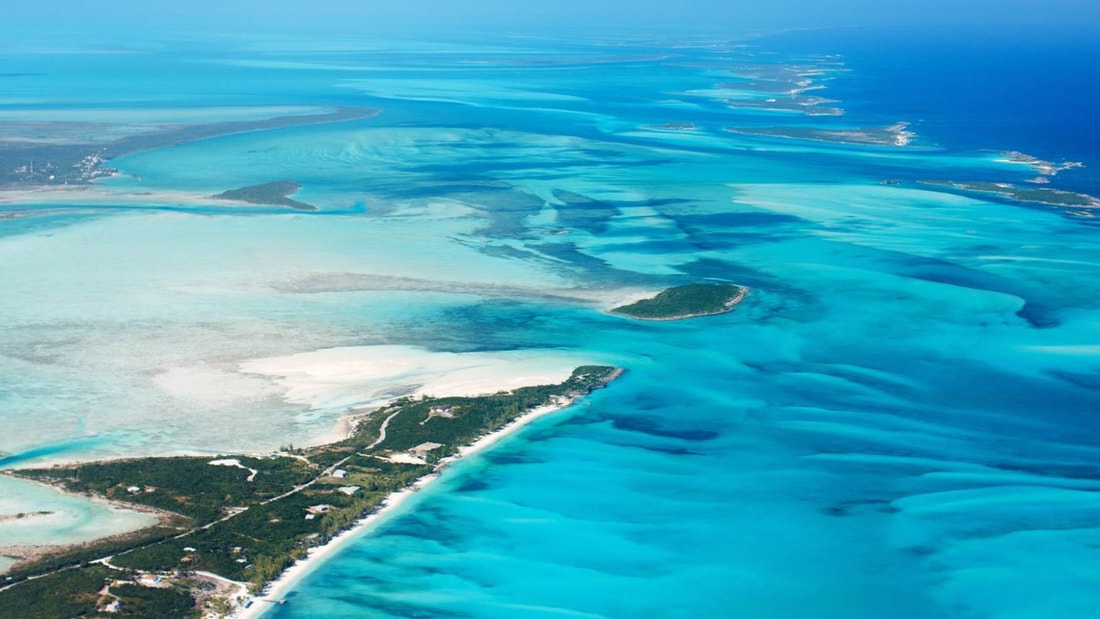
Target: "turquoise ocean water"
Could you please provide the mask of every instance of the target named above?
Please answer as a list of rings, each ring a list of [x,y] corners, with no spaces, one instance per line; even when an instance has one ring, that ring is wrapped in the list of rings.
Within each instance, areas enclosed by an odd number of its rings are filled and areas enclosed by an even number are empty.
[[[32,47],[6,49],[0,61],[21,67],[0,98],[0,122],[54,116],[114,124],[226,118],[337,105],[381,108],[373,119],[242,134],[128,155],[113,162],[126,175],[102,182],[108,196],[0,204],[19,216],[0,220],[0,310],[0,446],[7,464],[193,450],[270,449],[291,436],[321,436],[342,411],[287,403],[272,385],[237,368],[251,359],[353,344],[402,344],[449,352],[562,351],[628,368],[614,386],[460,464],[302,580],[269,617],[826,617],[1091,618],[1100,614],[1100,419],[1100,238],[1087,210],[1016,204],[1002,198],[935,191],[918,180],[978,180],[1024,184],[1036,171],[1002,160],[1001,148],[1086,164],[1053,177],[1051,186],[1098,194],[1096,141],[1068,144],[1019,127],[1072,124],[1080,106],[1067,98],[1043,97],[1044,106],[978,96],[985,82],[953,79],[954,100],[902,35],[829,38],[812,33],[742,42],[712,37],[458,37],[435,43],[377,39],[185,41],[69,55]],[[711,318],[665,323],[635,323],[551,290],[598,295],[692,281],[731,281],[754,290],[737,312]],[[740,135],[727,127],[795,127],[838,131],[898,123],[917,133],[908,148]],[[220,205],[201,198],[226,189],[283,178],[295,178],[318,213]],[[1075,68],[1072,40],[1039,48],[1069,93],[1100,90]],[[787,91],[809,86],[845,115],[806,115]],[[969,46],[956,62],[989,67],[994,46]],[[143,204],[109,196],[151,191]],[[153,410],[183,412],[164,422]]]

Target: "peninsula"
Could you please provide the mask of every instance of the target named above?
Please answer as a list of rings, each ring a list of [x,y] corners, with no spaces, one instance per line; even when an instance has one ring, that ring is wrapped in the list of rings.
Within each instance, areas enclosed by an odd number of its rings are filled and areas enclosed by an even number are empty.
[[[278,453],[264,456],[169,457],[116,460],[13,472],[18,476],[156,512],[162,521],[152,528],[23,560],[6,573],[6,582],[0,583],[0,607],[8,618],[93,616],[186,617],[246,613],[270,583],[290,567],[342,534],[370,520],[368,516],[431,481],[442,467],[542,415],[564,408],[580,397],[611,383],[623,370],[606,366],[581,366],[562,384],[525,387],[478,397],[401,398],[356,420],[354,430],[346,440],[304,449],[287,446]]]
[[[749,289],[731,284],[706,284],[694,283],[666,289],[652,298],[613,308],[611,312],[643,320],[664,321],[714,315],[729,312],[745,298]]]

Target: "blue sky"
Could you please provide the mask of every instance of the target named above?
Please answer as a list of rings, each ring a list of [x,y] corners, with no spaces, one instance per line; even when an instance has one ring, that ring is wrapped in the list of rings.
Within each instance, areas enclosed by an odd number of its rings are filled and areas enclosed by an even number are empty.
[[[385,0],[177,0],[169,3],[161,0],[51,0],[47,2],[21,0],[5,3],[4,18],[8,27],[30,26],[41,27],[82,22],[90,26],[107,21],[140,22],[159,29],[167,25],[183,27],[214,23],[233,29],[303,27],[371,30],[388,27],[462,28],[495,27],[518,28],[561,25],[645,27],[658,29],[672,26],[720,28],[735,31],[878,24],[1013,23],[1045,27],[1061,23],[1100,25],[1100,0],[750,0]]]

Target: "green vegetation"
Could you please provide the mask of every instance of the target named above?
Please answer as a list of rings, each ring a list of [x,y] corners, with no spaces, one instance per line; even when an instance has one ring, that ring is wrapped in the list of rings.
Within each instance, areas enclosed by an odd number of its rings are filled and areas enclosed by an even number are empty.
[[[718,314],[728,312],[743,299],[747,289],[731,284],[702,284],[694,283],[666,289],[653,298],[641,300],[631,304],[614,308],[611,312],[645,320],[670,320]]]
[[[281,493],[312,478],[316,473],[308,464],[293,458],[269,458],[235,457],[242,465],[258,472],[249,482],[250,471],[230,466],[213,466],[208,463],[217,458],[170,457],[131,459],[90,463],[70,468],[33,469],[18,471],[19,476],[60,484],[71,492],[96,494],[112,499],[134,503],[179,514],[200,522],[208,522],[223,516],[226,506],[238,507],[252,505]]]
[[[482,397],[403,398],[360,422],[350,438],[335,443],[262,458],[240,456],[145,458],[16,471],[20,476],[162,511],[163,524],[140,532],[74,548],[17,567],[8,574],[14,586],[0,591],[0,613],[5,617],[95,616],[114,600],[120,602],[117,616],[184,617],[195,607],[211,610],[226,603],[224,596],[210,595],[189,575],[206,571],[260,590],[312,547],[321,545],[376,508],[391,494],[429,473],[442,458],[538,406],[570,400],[604,386],[619,375],[620,369],[603,366],[582,366],[561,384],[522,388]],[[159,574],[168,587],[150,588],[133,582],[139,573]],[[132,584],[112,584],[107,595],[97,595],[107,580]],[[401,452],[409,462],[389,460]]]
[[[166,588],[155,588],[129,583],[112,584],[109,589],[110,595],[118,601],[118,609],[113,615],[121,617],[167,617],[180,618],[197,616],[199,612],[195,608],[194,599],[185,591],[170,587]]]
[[[183,571],[209,571],[234,580],[250,582],[257,588],[268,582],[311,547],[325,542],[366,513],[378,506],[387,495],[402,488],[429,471],[431,467],[393,464],[373,459],[355,463],[345,463],[342,468],[358,478],[369,478],[370,483],[351,496],[338,490],[347,480],[322,475],[321,480],[306,489],[275,501],[255,504],[243,510],[241,503],[227,505],[228,512],[236,515],[183,536],[116,555],[111,562],[117,567],[156,572]],[[323,511],[310,509],[322,505],[326,506]]]
[[[287,206],[298,210],[311,211],[318,210],[315,206],[292,199],[288,197],[301,189],[301,185],[292,180],[280,180],[261,184],[248,186],[242,188],[229,190],[213,196],[215,198],[262,205]]]
[[[100,565],[95,565],[77,569],[66,570],[20,584],[17,596],[7,592],[0,593],[0,616],[16,619],[54,619],[64,617],[163,617],[182,618],[199,616],[192,597],[188,592],[170,586],[155,588],[138,585],[117,572]]]
[[[391,418],[388,424],[385,440],[375,448],[382,451],[405,451],[427,442],[442,445],[426,454],[425,459],[433,463],[453,454],[491,429],[500,428],[531,409],[550,403],[556,398],[568,398],[585,394],[614,378],[616,370],[605,366],[583,366],[576,369],[568,380],[558,385],[524,387],[488,396],[434,398],[417,400],[405,399],[398,404],[401,413]],[[378,437],[377,427],[393,408],[383,415],[377,415],[374,422],[365,425],[366,435]]]
[[[986,181],[976,182],[963,182],[934,180],[920,181],[924,185],[949,188],[965,192],[992,193],[1014,200],[1054,206],[1077,207],[1100,207],[1100,199],[1089,195],[1049,188],[1035,187],[1021,187],[1006,183],[990,182]]]
[[[101,566],[92,566],[84,569],[62,571],[45,577],[19,584],[17,594],[12,595],[15,590],[0,592],[0,603],[4,616],[20,618],[34,618],[51,619],[61,617],[75,617],[92,615],[98,608],[99,592],[104,586],[110,575],[110,570]]]
[[[18,564],[3,575],[15,581],[20,581],[30,576],[61,570],[88,563],[106,556],[144,545],[153,544],[180,534],[181,528],[159,525],[139,531],[65,549],[59,552],[49,554],[28,563]]]
[[[1100,206],[1100,201],[1088,195],[1047,188],[1017,188],[1008,195],[1012,198],[1018,200],[1060,206]]]

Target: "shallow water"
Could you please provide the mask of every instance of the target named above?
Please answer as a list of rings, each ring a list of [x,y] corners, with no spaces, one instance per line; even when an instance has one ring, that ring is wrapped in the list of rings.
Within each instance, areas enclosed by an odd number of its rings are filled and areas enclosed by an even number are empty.
[[[541,371],[566,358],[616,363],[629,371],[609,389],[448,470],[442,479],[310,574],[270,616],[593,617],[798,617],[811,608],[821,617],[1092,617],[1100,607],[1097,552],[1098,300],[1096,227],[1060,210],[932,191],[918,179],[995,179],[1019,183],[1033,174],[953,135],[950,150],[936,145],[949,113],[909,119],[873,100],[840,101],[847,118],[731,108],[715,85],[751,71],[743,65],[821,66],[831,92],[874,94],[851,85],[875,76],[864,64],[839,68],[827,48],[793,51],[788,40],[687,48],[649,41],[501,40],[420,48],[346,42],[330,47],[213,49],[183,66],[164,54],[144,58],[188,76],[166,84],[163,106],[252,105],[247,88],[266,94],[264,105],[351,105],[384,109],[378,118],[236,135],[121,157],[114,164],[129,175],[102,183],[110,192],[190,191],[190,199],[114,208],[66,201],[35,217],[0,221],[0,285],[13,292],[0,299],[0,435],[8,464],[193,450],[267,449],[326,435],[348,407],[373,401],[387,382],[346,380],[330,364],[335,347],[397,345],[420,365],[444,369],[392,382],[448,385],[450,353],[477,353],[475,366],[518,354]],[[621,295],[688,281],[733,281],[753,291],[734,313],[684,322],[639,323],[600,311]],[[868,127],[884,121],[922,120],[914,147],[858,146],[736,135],[727,126]],[[205,202],[203,195],[285,177],[303,183],[297,198],[321,207],[316,214]],[[220,99],[195,96],[197,83],[238,80]],[[667,122],[693,122],[694,132],[652,129]]]
[[[91,502],[82,497],[65,495],[52,488],[4,476],[0,476],[0,540],[0,548],[15,546],[60,545],[75,543],[154,525],[159,520],[151,514],[128,511],[100,502]]]

